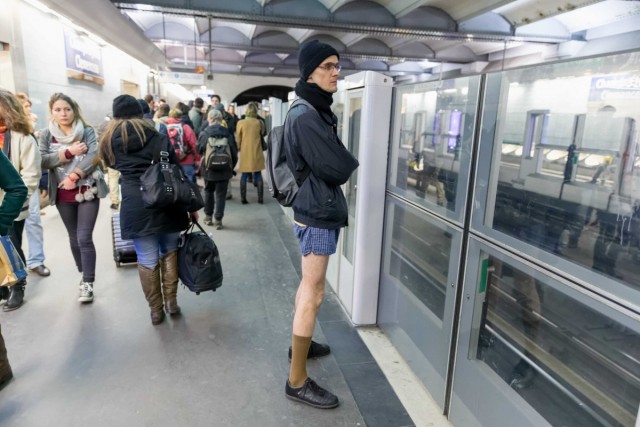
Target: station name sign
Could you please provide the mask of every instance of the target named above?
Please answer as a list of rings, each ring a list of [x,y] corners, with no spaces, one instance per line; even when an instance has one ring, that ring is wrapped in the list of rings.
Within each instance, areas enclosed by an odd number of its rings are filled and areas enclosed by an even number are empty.
[[[67,77],[74,79],[83,80],[100,85],[104,85],[104,80],[102,58],[102,51],[100,45],[87,37],[80,34],[72,30],[67,29],[64,32],[66,59]]]

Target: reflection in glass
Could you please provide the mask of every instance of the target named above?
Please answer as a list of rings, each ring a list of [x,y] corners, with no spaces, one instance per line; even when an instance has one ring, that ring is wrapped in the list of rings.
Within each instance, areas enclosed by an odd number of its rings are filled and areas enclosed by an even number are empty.
[[[451,235],[442,228],[431,224],[405,208],[397,205],[390,205],[388,214],[393,220],[393,227],[390,242],[390,249],[385,250],[385,257],[388,261],[383,264],[389,268],[384,273],[395,278],[411,292],[432,312],[440,319],[443,319],[449,271],[449,260],[451,248]]]
[[[343,243],[343,255],[353,264],[353,260],[355,241],[355,224],[357,180],[357,173],[353,173],[345,185],[345,197],[347,202],[349,219],[349,224],[345,229]],[[360,133],[362,102],[362,96],[350,98],[348,114],[349,114],[349,120],[348,149],[357,159],[359,153]]]
[[[504,102],[495,131],[493,168],[500,168],[494,176],[487,206],[486,224],[497,230],[627,284],[637,291],[640,287],[640,177],[637,121],[640,117],[640,104],[636,101],[640,95],[638,63],[620,55],[598,59],[596,68],[589,60],[504,72],[500,99]],[[592,68],[593,74],[584,75],[584,68]],[[621,63],[627,64],[629,71],[619,69]]]
[[[591,426],[633,426],[640,401],[640,332],[623,325],[508,264],[489,256],[483,265],[486,281],[486,293],[476,357],[483,361],[544,417],[553,425],[582,427]]]
[[[461,78],[437,83],[420,84],[412,86],[400,87],[396,105],[396,117],[399,124],[395,126],[390,175],[390,190],[423,205],[441,206],[448,211],[456,212],[457,195],[464,189],[465,183],[459,181],[459,174],[463,173],[466,178],[472,134],[477,97],[477,81],[473,78]],[[473,84],[474,90],[469,90]]]

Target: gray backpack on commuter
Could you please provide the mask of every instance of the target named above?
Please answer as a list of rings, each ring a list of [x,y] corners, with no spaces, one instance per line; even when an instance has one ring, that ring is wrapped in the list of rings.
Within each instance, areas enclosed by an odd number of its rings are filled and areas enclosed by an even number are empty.
[[[271,195],[283,206],[290,207],[293,203],[296,195],[300,187],[306,179],[311,171],[308,167],[303,170],[301,176],[297,179],[287,164],[285,148],[284,149],[285,140],[284,136],[286,123],[286,116],[285,119],[285,125],[274,127],[269,133],[267,139],[267,181]],[[315,110],[313,106],[303,99],[297,98],[292,104],[289,110],[293,109],[297,104],[303,104],[310,108]]]

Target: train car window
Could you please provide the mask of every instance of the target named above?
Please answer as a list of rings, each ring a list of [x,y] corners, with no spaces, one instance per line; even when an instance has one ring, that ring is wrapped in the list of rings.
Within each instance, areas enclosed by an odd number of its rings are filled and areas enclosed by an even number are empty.
[[[453,220],[462,221],[463,204],[468,182],[471,147],[479,89],[479,76],[474,76],[442,81],[403,86],[398,86],[395,99],[393,141],[390,154],[388,190]]]
[[[562,286],[552,286],[542,275],[534,277],[493,256],[487,256],[484,264],[487,274],[480,275],[486,282],[484,304],[477,307],[481,320],[474,357],[483,362],[553,425],[570,427],[601,426],[634,426],[640,399],[640,329],[638,322],[629,318],[622,321],[609,316],[606,311],[579,301],[564,292]]]
[[[587,281],[599,286],[592,278],[593,271],[608,278],[607,292],[618,293],[623,300],[628,300],[627,292],[633,294],[633,303],[640,307],[640,165],[637,122],[640,118],[640,54],[628,54],[563,63],[544,65],[501,73],[501,83],[498,88],[497,119],[483,129],[494,134],[489,188],[484,215],[483,225],[548,253],[547,263],[557,256],[567,261]],[[620,292],[615,289],[620,286],[628,288]]]

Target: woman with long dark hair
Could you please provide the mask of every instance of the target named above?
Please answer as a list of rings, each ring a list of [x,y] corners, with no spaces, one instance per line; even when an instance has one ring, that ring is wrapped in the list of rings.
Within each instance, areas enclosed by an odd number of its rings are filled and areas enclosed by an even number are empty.
[[[86,123],[82,116],[77,102],[62,93],[54,93],[49,101],[51,119],[47,128],[41,131],[39,139],[42,158],[42,168],[49,169],[48,190],[50,204],[55,205],[68,232],[72,254],[78,270],[82,275],[78,302],[87,303],[93,302],[96,259],[96,252],[92,236],[100,205],[98,198],[105,197],[108,192],[102,171],[96,167],[94,160],[97,153],[97,142],[95,130]]]
[[[136,99],[129,95],[121,95],[113,100],[113,119],[106,126],[100,138],[100,156],[103,163],[121,173],[121,188],[122,198],[120,214],[121,233],[124,239],[133,239],[138,259],[138,270],[143,292],[149,304],[152,325],[161,324],[165,318],[164,307],[170,315],[177,315],[182,311],[177,303],[178,273],[177,254],[179,234],[189,226],[189,216],[197,220],[197,213],[188,214],[179,207],[156,209],[148,209],[144,207],[140,190],[140,178],[152,163],[155,154],[161,151],[167,152],[170,163],[179,164],[178,159],[166,136],[158,133],[152,123],[144,119],[142,109]]]

